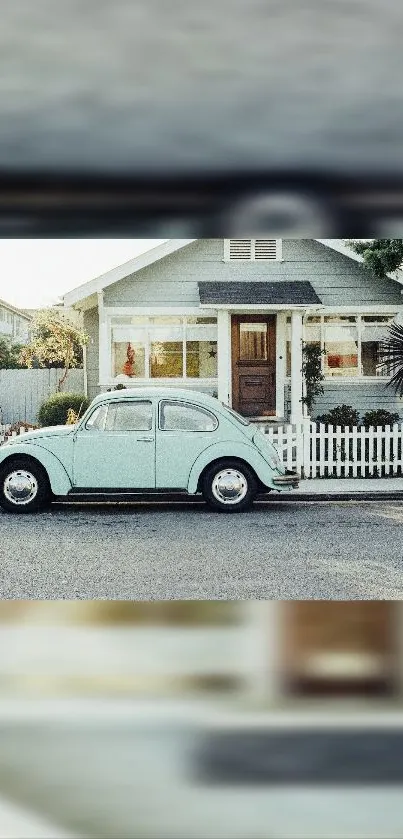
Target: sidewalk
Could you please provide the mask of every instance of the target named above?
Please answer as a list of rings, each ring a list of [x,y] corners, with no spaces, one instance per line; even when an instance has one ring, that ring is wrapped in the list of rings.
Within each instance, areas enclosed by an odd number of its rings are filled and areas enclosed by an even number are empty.
[[[301,480],[298,490],[285,493],[269,495],[269,500],[283,501],[358,500],[403,500],[403,478],[317,478]]]

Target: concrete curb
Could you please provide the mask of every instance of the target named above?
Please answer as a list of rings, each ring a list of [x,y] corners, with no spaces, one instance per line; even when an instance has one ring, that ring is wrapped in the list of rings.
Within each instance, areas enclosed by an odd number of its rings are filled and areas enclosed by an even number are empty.
[[[394,492],[380,491],[357,491],[330,493],[320,493],[316,492],[312,493],[298,493],[290,494],[286,493],[279,495],[275,498],[262,498],[258,499],[258,503],[278,503],[332,501],[403,501],[403,491],[399,490]]]

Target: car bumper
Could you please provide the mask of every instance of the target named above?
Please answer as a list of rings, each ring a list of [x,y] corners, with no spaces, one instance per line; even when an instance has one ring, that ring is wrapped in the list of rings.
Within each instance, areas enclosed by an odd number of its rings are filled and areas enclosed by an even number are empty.
[[[297,489],[299,485],[300,478],[299,474],[293,471],[287,470],[285,474],[277,477],[272,478],[272,482],[276,489],[289,489],[287,488]]]

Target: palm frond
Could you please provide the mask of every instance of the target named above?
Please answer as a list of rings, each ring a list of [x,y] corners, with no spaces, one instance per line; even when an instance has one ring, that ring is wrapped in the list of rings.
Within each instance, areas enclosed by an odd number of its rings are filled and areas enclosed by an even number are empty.
[[[395,391],[399,396],[403,396],[403,325],[394,322],[388,326],[388,337],[381,343],[379,351],[379,362],[380,366],[386,366],[391,377],[388,383]]]

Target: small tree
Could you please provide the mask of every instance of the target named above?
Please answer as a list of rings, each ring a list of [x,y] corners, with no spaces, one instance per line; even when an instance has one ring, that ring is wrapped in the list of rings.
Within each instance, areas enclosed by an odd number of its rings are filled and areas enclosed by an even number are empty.
[[[64,374],[58,382],[58,391],[60,391],[70,369],[81,367],[83,363],[83,347],[89,340],[87,335],[59,312],[52,309],[39,312],[32,323],[32,338],[30,344],[23,348],[20,353],[20,362],[28,367],[38,366],[42,367],[59,367],[64,369]]]
[[[20,355],[23,348],[22,345],[16,344],[11,341],[8,338],[0,337],[0,369],[19,369],[25,366],[20,360]]]
[[[306,405],[308,414],[311,415],[316,397],[324,393],[322,382],[325,379],[322,371],[321,359],[324,352],[317,344],[304,343],[302,351],[302,370],[305,386],[305,392],[301,402]]]

